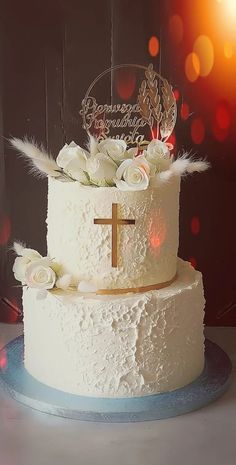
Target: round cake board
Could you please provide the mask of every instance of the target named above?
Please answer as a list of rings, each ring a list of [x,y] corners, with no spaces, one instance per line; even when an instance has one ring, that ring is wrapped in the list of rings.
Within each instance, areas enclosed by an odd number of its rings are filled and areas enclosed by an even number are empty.
[[[195,381],[179,389],[170,392],[131,398],[101,398],[73,395],[49,387],[37,381],[25,370],[23,360],[24,342],[22,335],[6,345],[3,349],[7,361],[5,369],[0,370],[0,383],[15,400],[32,408],[46,413],[68,418],[89,421],[114,422],[131,422],[164,419],[176,416],[199,409],[222,395],[228,387],[232,368],[230,359],[220,347],[211,341],[206,340],[205,365],[203,372]]]

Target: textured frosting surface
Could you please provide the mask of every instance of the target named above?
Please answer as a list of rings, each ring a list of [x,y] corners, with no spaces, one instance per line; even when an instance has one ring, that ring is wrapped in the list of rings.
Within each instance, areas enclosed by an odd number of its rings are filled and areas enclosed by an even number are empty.
[[[63,183],[49,177],[48,208],[47,222],[48,226],[47,242],[48,246],[48,254],[62,265],[64,272],[72,274],[75,283],[82,280],[93,280],[100,289],[129,288],[160,283],[171,280],[176,272],[179,231],[179,201],[180,179],[176,177],[159,187],[135,192],[123,192],[114,187],[104,188],[85,187],[76,182]],[[118,268],[112,268],[111,262],[112,236],[111,225],[94,224],[94,219],[111,218],[112,210],[112,203],[118,203],[118,217],[124,219],[135,219],[135,225],[118,225]]]
[[[48,292],[46,300],[36,300],[36,289],[23,289],[25,349],[25,365],[30,374],[47,385],[75,394],[91,396],[116,397],[124,397],[145,395],[173,390],[189,383],[201,373],[204,363],[204,338],[203,333],[204,299],[201,273],[194,270],[190,264],[178,259],[178,277],[172,285],[161,290],[137,294],[127,294],[123,296],[113,296],[79,295],[74,292]]]

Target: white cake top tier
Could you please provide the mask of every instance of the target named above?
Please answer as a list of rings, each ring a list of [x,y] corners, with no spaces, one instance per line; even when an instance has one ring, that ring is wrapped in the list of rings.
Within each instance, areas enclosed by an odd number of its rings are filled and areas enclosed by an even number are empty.
[[[64,272],[72,275],[74,283],[85,280],[93,282],[99,289],[122,289],[148,286],[169,281],[174,277],[176,273],[179,231],[179,202],[180,178],[176,176],[168,182],[156,187],[141,191],[135,191],[124,192],[114,187],[99,187],[81,186],[78,182],[61,182],[49,177],[47,225],[48,229],[47,238],[48,254],[61,264]]]

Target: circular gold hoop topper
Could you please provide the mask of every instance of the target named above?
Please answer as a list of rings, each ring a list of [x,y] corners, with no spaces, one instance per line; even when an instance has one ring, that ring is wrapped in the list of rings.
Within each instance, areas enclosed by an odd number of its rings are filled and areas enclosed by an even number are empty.
[[[158,138],[165,142],[170,136],[174,128],[176,122],[177,112],[176,101],[170,84],[154,70],[152,63],[147,67],[141,65],[129,64],[117,65],[106,70],[98,76],[90,85],[82,102],[82,108],[80,111],[83,121],[83,128],[90,134],[96,136],[99,140],[109,137],[125,140],[127,144],[141,144],[143,141]],[[100,103],[102,100],[108,103]]]

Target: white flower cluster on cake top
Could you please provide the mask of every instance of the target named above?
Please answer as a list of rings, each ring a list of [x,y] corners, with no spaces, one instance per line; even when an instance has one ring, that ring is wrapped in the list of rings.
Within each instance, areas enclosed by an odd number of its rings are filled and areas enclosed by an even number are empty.
[[[160,140],[154,139],[148,144],[144,150],[138,147],[132,148],[128,148],[126,142],[123,140],[109,138],[97,143],[93,139],[92,153],[85,150],[73,142],[63,147],[56,160],[57,164],[68,176],[84,185],[92,185],[100,187],[116,186],[121,190],[125,191],[132,190],[144,190],[150,185],[155,185],[156,181],[156,175],[165,170],[169,169],[171,162],[171,157],[168,145]]]
[[[195,161],[186,153],[176,158],[171,154],[172,146],[166,142],[157,139],[129,148],[124,140],[108,138],[98,141],[92,136],[90,136],[88,150],[81,147],[74,142],[65,145],[60,151],[56,160],[41,147],[27,140],[13,139],[11,141],[12,145],[20,151],[27,159],[31,163],[32,172],[37,175],[54,177],[59,181],[75,181],[85,186],[104,187],[116,187],[123,191],[138,191],[147,189],[149,187],[155,187],[170,180],[174,176],[180,176],[187,173],[198,172],[206,170],[209,165],[207,162],[200,160]]]

